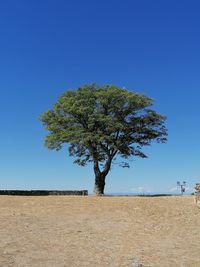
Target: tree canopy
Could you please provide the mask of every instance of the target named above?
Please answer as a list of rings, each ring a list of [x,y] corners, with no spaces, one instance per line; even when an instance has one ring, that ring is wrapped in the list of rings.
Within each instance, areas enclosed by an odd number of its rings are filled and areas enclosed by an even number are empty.
[[[69,155],[76,158],[74,162],[83,166],[88,162],[93,162],[95,175],[95,193],[100,194],[104,193],[105,178],[109,171],[113,160],[119,156],[123,159],[121,165],[125,167],[129,166],[127,160],[133,156],[144,158],[147,157],[142,150],[143,146],[150,145],[153,140],[161,143],[166,141],[167,131],[164,125],[165,117],[152,110],[153,100],[146,96],[111,85],[100,86],[96,84],[89,84],[74,90],[69,90],[62,94],[51,110],[42,114],[40,117],[48,132],[45,141],[46,148],[60,150],[64,144],[69,143]],[[101,179],[101,183],[97,181]]]

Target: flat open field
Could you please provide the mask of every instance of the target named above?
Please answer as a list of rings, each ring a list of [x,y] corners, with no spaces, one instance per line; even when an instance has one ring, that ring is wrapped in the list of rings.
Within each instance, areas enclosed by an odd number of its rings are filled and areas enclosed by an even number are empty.
[[[193,196],[179,197],[158,197],[154,198],[138,197],[72,197],[68,196],[30,197],[0,196],[0,267],[26,267],[30,266],[39,267],[63,267],[84,266],[99,267],[110,266],[114,267],[131,266],[148,266],[171,267],[175,266],[188,267],[200,267],[200,209],[194,203]]]

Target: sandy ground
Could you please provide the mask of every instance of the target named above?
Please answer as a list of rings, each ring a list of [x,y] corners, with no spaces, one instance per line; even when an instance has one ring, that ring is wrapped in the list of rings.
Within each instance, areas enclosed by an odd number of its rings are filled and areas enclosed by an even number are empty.
[[[188,267],[200,267],[200,208],[195,205],[192,196],[184,197],[160,197],[156,198],[136,197],[76,197],[60,196],[40,197],[0,196],[0,267],[26,267],[31,266],[38,267],[47,266],[45,267],[102,266],[122,267],[127,266],[133,267],[144,266],[162,266],[171,267],[175,266]]]

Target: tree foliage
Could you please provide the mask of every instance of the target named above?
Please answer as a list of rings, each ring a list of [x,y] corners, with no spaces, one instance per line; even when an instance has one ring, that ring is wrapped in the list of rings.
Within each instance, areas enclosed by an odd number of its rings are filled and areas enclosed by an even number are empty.
[[[106,176],[110,169],[112,160],[118,156],[122,156],[124,164],[121,166],[128,166],[127,159],[133,156],[144,158],[147,157],[142,150],[143,146],[150,145],[151,141],[162,142],[166,142],[167,131],[164,122],[166,117],[159,114],[150,108],[153,103],[152,99],[146,96],[111,85],[99,86],[95,84],[91,84],[79,88],[76,90],[69,90],[64,93],[50,110],[42,114],[40,118],[45,126],[48,133],[45,140],[45,145],[50,149],[54,149],[58,150],[62,148],[63,144],[69,143],[69,154],[76,158],[75,163],[83,166],[88,162],[94,162],[94,168]]]

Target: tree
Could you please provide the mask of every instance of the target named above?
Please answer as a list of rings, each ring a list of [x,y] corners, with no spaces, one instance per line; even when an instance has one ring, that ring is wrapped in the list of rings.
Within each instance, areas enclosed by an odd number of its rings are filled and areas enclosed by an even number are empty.
[[[167,131],[164,122],[166,117],[159,114],[149,108],[153,105],[153,100],[146,96],[111,85],[99,86],[96,84],[89,84],[75,90],[69,90],[64,93],[50,110],[42,114],[40,118],[49,133],[46,137],[45,142],[46,147],[50,149],[60,150],[65,143],[69,143],[69,154],[77,159],[73,162],[85,167],[87,162],[92,162],[95,176],[95,180],[94,193],[98,195],[104,194],[105,180],[111,168],[113,161],[117,156],[125,159],[119,164],[123,167],[129,167],[127,160],[131,157],[135,156],[143,158],[147,157],[142,151],[142,147],[150,145],[151,141],[162,142],[166,142]]]

